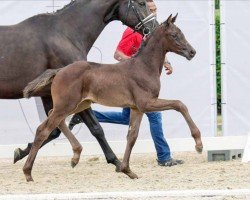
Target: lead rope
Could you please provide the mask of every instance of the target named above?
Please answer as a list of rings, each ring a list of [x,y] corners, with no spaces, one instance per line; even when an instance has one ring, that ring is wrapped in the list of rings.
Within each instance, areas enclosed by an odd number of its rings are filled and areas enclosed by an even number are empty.
[[[29,130],[32,135],[36,135],[35,134],[30,125],[28,121],[24,111],[21,103],[19,99],[18,98],[18,102],[22,113],[27,125]]]
[[[22,105],[20,100],[18,99],[19,106],[21,110],[22,114],[27,126],[28,126],[28,128],[30,132],[34,137],[35,135],[35,133],[32,129],[29,122],[28,121],[27,117],[25,113]],[[75,136],[78,135],[82,127],[82,122],[81,125],[78,129],[76,133],[73,133]],[[57,140],[65,140],[66,138],[65,136],[61,138],[57,138]]]

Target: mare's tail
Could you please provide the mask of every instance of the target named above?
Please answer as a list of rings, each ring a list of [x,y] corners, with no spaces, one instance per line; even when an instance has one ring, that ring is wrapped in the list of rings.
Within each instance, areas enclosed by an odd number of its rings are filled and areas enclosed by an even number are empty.
[[[25,87],[23,91],[23,95],[25,98],[29,98],[31,97],[37,92],[41,90],[46,86],[52,83],[53,80],[56,75],[61,69],[48,69],[41,75],[31,82]]]

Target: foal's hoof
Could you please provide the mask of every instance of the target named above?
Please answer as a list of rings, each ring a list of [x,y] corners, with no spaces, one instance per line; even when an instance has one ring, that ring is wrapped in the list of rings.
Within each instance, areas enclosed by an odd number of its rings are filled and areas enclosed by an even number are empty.
[[[34,182],[34,181],[31,175],[29,175],[25,174],[26,180],[28,182]]]
[[[21,151],[23,151],[19,148],[17,148],[16,150],[15,148],[14,155],[14,163],[13,161],[14,164],[21,159]]]
[[[138,179],[139,178],[136,174],[131,171],[127,173],[126,174],[132,179]]]
[[[71,162],[71,167],[73,168],[77,165],[79,161],[76,161],[72,159]]]
[[[73,148],[74,155],[71,160],[71,167],[74,168],[79,162],[82,150],[83,149],[81,145],[80,146],[74,149]]]
[[[138,179],[138,176],[129,169],[121,169],[120,167],[120,172],[122,172],[128,176],[132,179]]]
[[[195,146],[195,148],[198,153],[202,153],[203,149],[203,146]]]

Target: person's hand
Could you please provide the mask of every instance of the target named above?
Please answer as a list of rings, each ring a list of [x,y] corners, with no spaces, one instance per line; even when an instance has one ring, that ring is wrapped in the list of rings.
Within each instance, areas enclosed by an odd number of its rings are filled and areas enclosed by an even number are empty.
[[[164,65],[163,65],[166,71],[167,76],[168,75],[172,74],[173,70],[173,69],[170,63],[168,62],[164,62]]]
[[[114,58],[118,61],[119,61],[119,62],[130,58],[131,57],[127,56],[122,52],[118,50],[116,50],[114,54]]]

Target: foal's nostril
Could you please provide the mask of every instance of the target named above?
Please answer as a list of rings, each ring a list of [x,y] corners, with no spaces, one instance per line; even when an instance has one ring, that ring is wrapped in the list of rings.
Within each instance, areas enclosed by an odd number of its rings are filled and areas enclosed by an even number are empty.
[[[195,50],[191,50],[190,53],[190,54],[192,57],[195,56],[196,52]]]

